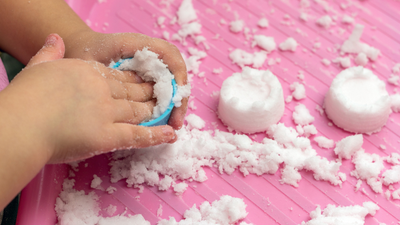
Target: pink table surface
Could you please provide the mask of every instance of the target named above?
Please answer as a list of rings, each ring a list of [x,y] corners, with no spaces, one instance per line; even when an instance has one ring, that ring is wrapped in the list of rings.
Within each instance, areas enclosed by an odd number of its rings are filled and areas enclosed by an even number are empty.
[[[314,109],[317,105],[322,106],[324,97],[334,76],[343,69],[333,64],[327,68],[321,62],[322,58],[333,59],[338,55],[329,51],[346,39],[353,27],[340,24],[326,31],[315,24],[315,19],[327,13],[324,8],[313,1],[308,13],[315,18],[306,23],[299,21],[298,0],[265,1],[257,0],[240,1],[216,0],[192,0],[203,28],[202,32],[210,46],[207,57],[203,61],[199,70],[205,72],[205,78],[194,77],[192,93],[197,109],[187,113],[194,113],[200,116],[207,122],[206,129],[213,129],[212,122],[216,122],[220,130],[227,131],[216,116],[217,100],[210,95],[215,91],[219,91],[224,79],[241,69],[228,59],[229,49],[240,48],[252,53],[257,50],[250,47],[243,34],[232,34],[227,26],[218,23],[222,18],[229,22],[235,19],[234,11],[245,21],[247,27],[257,29],[256,33],[274,37],[276,42],[280,43],[290,36],[294,37],[300,44],[295,53],[275,51],[267,56],[272,59],[281,58],[281,64],[270,66],[265,63],[262,69],[270,69],[279,79],[282,84],[285,96],[290,95],[289,85],[298,80],[297,75],[300,70],[304,71],[307,98],[299,102],[306,105],[316,119],[314,123],[318,130],[319,134],[337,141],[351,134],[331,125],[325,114],[321,115]],[[365,188],[366,194],[353,191],[357,180],[348,174],[355,168],[350,161],[345,160],[340,170],[347,174],[347,180],[341,187],[334,187],[328,183],[314,180],[311,173],[302,171],[302,179],[298,188],[279,184],[280,174],[259,176],[251,175],[244,177],[237,171],[231,175],[219,174],[214,168],[204,168],[209,179],[203,183],[189,182],[189,189],[179,198],[170,190],[161,193],[154,187],[146,187],[141,195],[137,189],[127,188],[124,180],[112,185],[117,187],[117,191],[110,195],[98,190],[93,190],[100,196],[103,209],[111,203],[118,206],[118,212],[123,212],[126,206],[131,214],[141,214],[154,225],[157,221],[157,210],[161,204],[164,209],[161,218],[172,216],[180,220],[184,211],[188,209],[194,204],[198,205],[205,201],[211,202],[218,199],[222,194],[243,198],[247,206],[248,215],[245,221],[257,224],[298,224],[309,219],[309,214],[318,204],[324,207],[328,204],[345,205],[361,204],[365,201],[372,201],[378,204],[381,208],[375,216],[366,218],[366,224],[396,224],[400,219],[400,200],[388,200],[382,195],[374,193],[364,182],[361,188]],[[108,33],[123,32],[137,32],[161,38],[164,30],[173,35],[180,28],[176,25],[171,26],[167,23],[174,17],[181,1],[173,1],[169,8],[161,7],[158,0],[108,0],[104,1],[88,0],[68,0],[69,5],[96,31]],[[356,22],[365,25],[363,41],[381,50],[382,55],[377,61],[373,70],[382,80],[386,81],[394,64],[400,62],[400,2],[393,0],[352,1],[359,6],[352,6],[345,11],[340,8],[340,3],[345,1],[330,1],[331,10],[341,14],[356,15]],[[67,176],[69,168],[65,165],[51,165],[45,167],[22,192],[17,225],[36,224],[49,225],[57,222],[54,210],[55,199],[59,194],[63,180]],[[400,114],[392,114],[386,126],[379,133],[369,136],[364,136],[363,148],[368,152],[386,156],[393,152],[400,153]],[[102,187],[106,188],[110,185],[109,176],[108,155],[102,155],[87,160],[79,165],[79,172],[76,172],[76,190],[92,191],[89,186],[94,173],[103,179]],[[286,103],[285,116],[280,120],[288,126],[294,126],[291,117],[296,102]],[[312,143],[318,154],[331,160],[337,159],[332,151],[321,149],[313,141]],[[256,28],[257,21],[264,16],[270,21],[270,27],[266,29]],[[288,26],[280,24],[285,14],[289,14],[296,25]],[[166,17],[166,26],[163,30],[156,25],[156,19],[160,16]],[[187,47],[196,45],[188,38],[188,46],[176,45],[187,55]],[[318,40],[321,44],[321,48],[312,53],[313,43]],[[212,69],[223,68],[222,74],[218,75],[213,74]],[[395,90],[395,86],[387,84],[387,90],[392,94]],[[266,135],[258,134],[255,139],[260,140]],[[379,148],[380,144],[386,145],[386,151]],[[344,29],[341,35],[338,28]],[[218,34],[219,39],[213,38]],[[300,29],[302,34],[295,30]],[[396,183],[395,188],[400,188]]]
[[[4,89],[8,84],[9,83],[7,75],[5,68],[1,59],[0,60],[0,91]]]

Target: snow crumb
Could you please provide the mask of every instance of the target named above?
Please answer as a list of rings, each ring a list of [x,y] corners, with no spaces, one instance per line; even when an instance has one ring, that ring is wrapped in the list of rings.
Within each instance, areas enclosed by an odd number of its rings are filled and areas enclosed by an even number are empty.
[[[314,120],[314,118],[310,113],[306,106],[302,104],[298,104],[295,108],[293,112],[293,119],[295,123],[295,124],[306,125],[312,123]]]
[[[164,39],[166,40],[170,40],[170,33],[167,31],[163,31],[163,35],[162,33]]]
[[[395,74],[399,74],[400,72],[400,63],[398,63],[394,65],[392,69],[392,72]]]
[[[337,141],[336,147],[334,150],[335,154],[338,155],[339,158],[350,159],[352,155],[353,155],[362,148],[363,140],[363,135],[361,134],[357,134],[359,135],[355,135],[349,136],[344,138],[338,142]]]
[[[309,137],[309,136],[317,134],[318,132],[315,126],[313,125],[306,125],[303,127],[304,131],[304,135],[305,137]]]
[[[364,202],[362,206],[358,205],[350,206],[337,206],[328,204],[326,208],[322,211],[318,204],[317,207],[314,211],[310,212],[311,221],[305,222],[300,223],[303,225],[330,224],[332,225],[353,224],[364,224],[365,218],[369,213],[371,216],[375,215],[376,211],[379,210],[379,206],[374,203],[369,201],[370,202]]]
[[[190,114],[185,118],[188,123],[188,128],[191,129],[198,129],[200,130],[204,128],[205,126],[205,121],[201,118],[198,116],[194,114]]]
[[[185,211],[183,215],[184,219],[177,223],[174,217],[170,217],[169,220],[163,219],[158,224],[166,225],[189,224],[228,224],[236,224],[240,220],[244,219],[247,215],[246,208],[247,207],[243,200],[239,198],[236,198],[225,195],[220,197],[220,199],[215,201],[210,204],[209,202],[203,202],[200,206],[198,210],[194,204],[192,208]]]
[[[351,34],[348,39],[344,42],[340,49],[342,53],[351,53],[358,54],[362,52],[372,61],[376,61],[378,57],[380,54],[380,50],[377,49],[368,45],[369,44],[363,43],[360,40],[360,39],[363,32],[364,26],[360,24],[356,24]]]
[[[320,61],[326,66],[329,66],[331,63],[331,61],[325,58]]]
[[[392,84],[396,86],[400,85],[399,84],[400,76],[398,75],[391,74],[389,78],[388,79],[388,83]]]
[[[262,18],[258,21],[257,25],[262,28],[267,28],[269,25],[269,23],[267,19],[266,18]]]
[[[285,40],[285,41],[280,44],[279,45],[279,49],[282,51],[287,51],[289,50],[294,52],[295,50],[296,52],[296,49],[298,45],[298,44],[294,38],[290,37]]]
[[[273,37],[268,37],[264,35],[254,35],[254,37],[253,46],[257,45],[265,50],[269,53],[275,50],[276,48],[276,44]]]
[[[265,52],[256,52],[252,54],[240,49],[236,49],[230,53],[229,56],[233,63],[237,64],[241,67],[243,67],[247,65],[251,65],[255,68],[258,68],[262,66],[267,58],[267,53]]]
[[[212,73],[213,71],[213,74],[220,74],[224,71],[223,70],[220,66],[220,68],[213,69]]]
[[[396,166],[392,166],[391,169],[386,170],[382,175],[383,179],[383,184],[387,186],[391,185],[392,184],[396,183],[400,181],[400,165],[394,165]]]
[[[319,147],[322,148],[327,148],[325,149],[333,148],[335,144],[334,145],[334,141],[323,136],[319,136],[314,138],[314,141],[316,141]]]
[[[391,107],[392,111],[396,113],[399,112],[400,112],[400,94],[396,93],[398,94],[390,95]]]
[[[182,104],[182,99],[185,98],[189,97],[191,93],[191,86],[189,82],[188,84],[187,84],[183,86],[177,86],[177,91],[175,95],[172,99],[175,105],[175,107],[180,107]]]
[[[337,63],[339,63],[343,68],[347,68],[351,66],[351,61],[349,57],[339,57],[337,58],[332,60],[332,62]]]
[[[165,17],[161,16],[157,18],[157,23],[159,26],[163,25],[166,19]]]
[[[398,189],[397,190],[392,192],[392,198],[396,200],[400,200],[400,188]]]
[[[332,18],[328,15],[326,15],[321,17],[315,22],[319,25],[327,29],[328,28],[330,27],[332,23]]]
[[[301,20],[306,22],[307,20],[308,22],[308,14],[304,12],[301,12],[299,17]]]
[[[192,3],[192,0],[183,0],[177,12],[178,19],[178,23],[182,25],[183,24],[188,24],[188,23],[197,19],[197,16]]]
[[[96,189],[101,189],[101,188],[100,184],[102,183],[101,177],[100,179],[97,175],[93,175],[94,178],[91,183],[91,188]]]
[[[306,93],[305,93],[306,91],[304,85],[297,82],[295,82],[290,85],[290,89],[293,93],[292,94],[293,96],[296,100],[300,100],[306,98]]]
[[[105,210],[109,216],[115,215],[114,214],[117,210],[117,206],[113,205],[110,204],[106,209],[105,207]]]
[[[156,215],[157,217],[161,217],[163,212],[163,211],[161,203],[159,207],[157,210]]]
[[[378,177],[380,173],[384,168],[383,159],[376,154],[365,153],[363,148],[355,153],[352,161],[355,165],[355,170],[351,171],[350,175],[358,179],[366,180],[371,189],[377,193],[383,193],[382,186],[382,181]]]
[[[395,152],[391,153],[392,154],[388,156],[384,159],[389,163],[395,165],[400,165],[400,154],[398,153],[393,153]]]
[[[356,56],[355,60],[354,60],[356,65],[364,66],[368,63],[368,59],[366,54],[363,52],[361,52]]]
[[[353,24],[354,22],[354,18],[350,16],[346,15],[344,15],[342,19],[342,23],[347,24]]]
[[[232,21],[230,24],[230,31],[236,33],[241,32],[243,30],[244,26],[244,21],[242,20],[234,20],[236,21]]]
[[[183,193],[184,192],[185,192],[188,186],[189,185],[184,182],[182,182],[177,184],[176,184],[173,186],[175,194],[178,195],[182,195]]]
[[[355,192],[357,192],[360,188],[362,184],[362,180],[358,179],[355,187]]]
[[[117,189],[116,187],[110,186],[106,189],[106,191],[109,195],[110,194],[114,193]]]

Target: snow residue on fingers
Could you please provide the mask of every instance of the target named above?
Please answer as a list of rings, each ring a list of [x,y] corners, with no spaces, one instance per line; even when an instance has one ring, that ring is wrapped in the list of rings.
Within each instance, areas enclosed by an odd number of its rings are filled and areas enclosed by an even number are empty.
[[[276,76],[269,71],[258,70],[247,67],[244,67],[242,73],[235,73],[224,81],[221,88],[218,109],[219,118],[228,126],[234,130],[246,133],[252,133],[264,131],[271,125],[277,123],[283,115],[284,107],[283,91],[280,83]]]
[[[330,119],[339,127],[351,132],[360,133],[365,133],[369,134],[379,132],[386,123],[390,113],[391,113],[391,104],[389,95],[386,90],[385,83],[378,78],[371,70],[361,67],[352,67],[341,72],[335,77],[325,98],[325,111]]]
[[[157,118],[164,113],[170,104],[172,96],[173,90],[172,83],[172,79],[174,79],[174,75],[170,72],[167,65],[163,63],[163,61],[159,59],[157,54],[149,50],[146,47],[141,50],[136,51],[133,58],[124,60],[116,69],[122,70],[126,70],[135,71],[144,81],[149,82],[155,82],[154,86],[153,97],[157,98],[157,104],[153,107],[152,119]],[[109,65],[112,67],[116,64],[113,62]]]
[[[361,225],[365,223],[365,218],[368,214],[372,216],[376,215],[376,211],[380,209],[379,206],[374,203],[369,201],[370,202],[364,202],[362,206],[358,205],[350,206],[337,206],[329,204],[326,208],[322,211],[320,206],[318,205],[316,209],[310,213],[311,220],[300,223],[303,225],[318,225],[322,224],[337,225],[351,224],[356,225]]]

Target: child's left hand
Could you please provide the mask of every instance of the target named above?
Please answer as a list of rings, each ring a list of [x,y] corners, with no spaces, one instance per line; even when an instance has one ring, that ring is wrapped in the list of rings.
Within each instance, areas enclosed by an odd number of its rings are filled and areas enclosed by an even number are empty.
[[[70,58],[80,58],[86,60],[100,62],[108,66],[111,61],[117,61],[120,59],[133,57],[136,51],[147,47],[152,51],[158,54],[165,64],[167,64],[170,71],[174,74],[177,84],[181,86],[187,84],[187,72],[185,63],[178,48],[174,45],[164,40],[147,36],[142,34],[134,33],[128,33],[106,34],[89,31],[85,31],[71,37],[63,37],[66,44],[66,52],[65,57]],[[169,123],[174,129],[179,129],[182,127],[187,108],[188,99],[184,98],[182,101],[182,106],[173,110],[170,118]]]

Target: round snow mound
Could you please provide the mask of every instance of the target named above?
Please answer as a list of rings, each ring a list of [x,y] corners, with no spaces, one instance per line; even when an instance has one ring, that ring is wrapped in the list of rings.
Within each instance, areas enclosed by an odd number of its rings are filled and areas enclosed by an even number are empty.
[[[391,113],[390,105],[390,97],[385,87],[385,83],[378,78],[371,70],[359,66],[346,69],[339,73],[333,81],[325,98],[325,106],[327,115],[337,126],[354,133],[365,133],[369,134],[379,132],[386,123],[390,113]]]
[[[220,119],[230,128],[243,133],[252,133],[264,131],[271,125],[276,124],[282,117],[284,110],[284,100],[282,87],[277,77],[268,70],[266,71],[254,69],[248,67],[244,67],[242,73],[235,73],[224,81],[221,88],[218,109]]]

